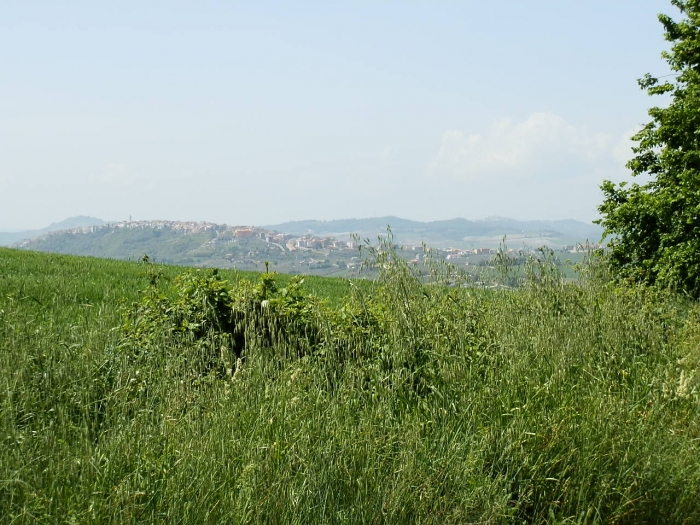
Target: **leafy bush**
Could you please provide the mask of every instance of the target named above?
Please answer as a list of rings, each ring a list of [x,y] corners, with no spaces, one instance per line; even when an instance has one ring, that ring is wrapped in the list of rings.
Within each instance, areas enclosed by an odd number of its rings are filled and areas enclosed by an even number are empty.
[[[256,347],[284,349],[284,353],[292,352],[299,356],[312,351],[319,340],[319,322],[327,313],[323,302],[303,290],[303,278],[295,277],[284,287],[278,287],[275,274],[262,274],[257,284],[243,279],[233,284],[220,277],[217,271],[198,270],[185,272],[174,279],[171,288],[164,290],[158,279],[152,280],[151,286],[142,292],[142,299],[123,310],[123,340],[120,347],[136,356],[158,347],[164,338],[180,344],[185,342],[196,348],[203,358],[199,360],[198,374],[215,370],[230,375],[235,372],[235,363],[242,358],[254,339]]]

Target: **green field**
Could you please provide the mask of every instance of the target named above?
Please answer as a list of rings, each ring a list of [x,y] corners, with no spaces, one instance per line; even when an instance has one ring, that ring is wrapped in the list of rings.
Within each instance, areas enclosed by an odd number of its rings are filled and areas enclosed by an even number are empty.
[[[202,270],[182,279],[183,268],[0,249],[0,523],[700,523],[700,307],[675,295],[610,285],[597,271],[573,284],[549,267],[535,265],[517,289],[455,287],[454,279],[417,280],[399,257],[380,256],[381,275],[373,283],[308,277],[301,287],[320,299],[304,294],[289,276],[279,276],[276,284],[239,272]]]

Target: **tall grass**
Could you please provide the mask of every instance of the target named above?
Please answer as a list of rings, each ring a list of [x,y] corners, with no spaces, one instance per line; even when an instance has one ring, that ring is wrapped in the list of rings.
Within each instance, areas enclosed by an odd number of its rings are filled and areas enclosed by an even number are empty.
[[[435,267],[432,281],[420,278],[387,248],[369,254],[381,272],[376,282],[352,287],[346,300],[329,284],[333,300],[326,303],[301,298],[309,307],[302,319],[268,315],[250,286],[232,284],[244,337],[243,347],[216,338],[214,322],[203,334],[173,329],[167,314],[145,340],[133,336],[149,277],[153,269],[141,265],[0,250],[0,522],[15,523],[692,523],[700,521],[700,454],[698,376],[700,357],[700,308],[680,298],[642,289],[617,288],[593,277],[571,285],[535,261],[519,289],[479,289],[463,286],[451,269]],[[176,304],[174,269],[160,268],[164,275],[155,291],[169,305]],[[227,372],[225,354],[213,342],[237,351]]]

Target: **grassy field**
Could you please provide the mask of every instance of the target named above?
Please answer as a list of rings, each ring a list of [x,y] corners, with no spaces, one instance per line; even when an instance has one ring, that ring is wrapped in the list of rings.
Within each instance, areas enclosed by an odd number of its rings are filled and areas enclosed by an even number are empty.
[[[182,280],[180,268],[0,249],[0,523],[700,523],[700,375],[700,310],[696,304],[669,294],[613,286],[598,278],[569,283],[548,268],[535,266],[519,289],[478,289],[430,284],[415,278],[400,260],[379,257],[379,280],[354,285],[342,280],[307,278],[302,287],[325,300],[320,302],[301,293],[289,276],[280,276],[277,285],[241,283],[241,278],[255,282],[257,275],[220,271],[216,278],[204,271]]]

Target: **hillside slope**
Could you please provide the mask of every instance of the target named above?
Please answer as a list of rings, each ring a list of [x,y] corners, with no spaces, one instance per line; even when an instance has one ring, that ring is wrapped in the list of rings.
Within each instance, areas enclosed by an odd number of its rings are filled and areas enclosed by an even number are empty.
[[[200,267],[233,268],[250,271],[262,271],[266,269],[265,262],[269,262],[272,270],[284,273],[295,273],[344,276],[348,275],[347,261],[357,255],[356,250],[347,249],[340,251],[305,249],[291,249],[283,243],[268,242],[259,238],[236,239],[230,235],[230,231],[224,231],[225,225],[210,225],[210,228],[185,232],[177,228],[178,223],[169,223],[153,227],[126,228],[113,225],[81,231],[54,232],[20,244],[23,249],[46,252],[138,261],[146,255],[152,260],[160,263]]]

